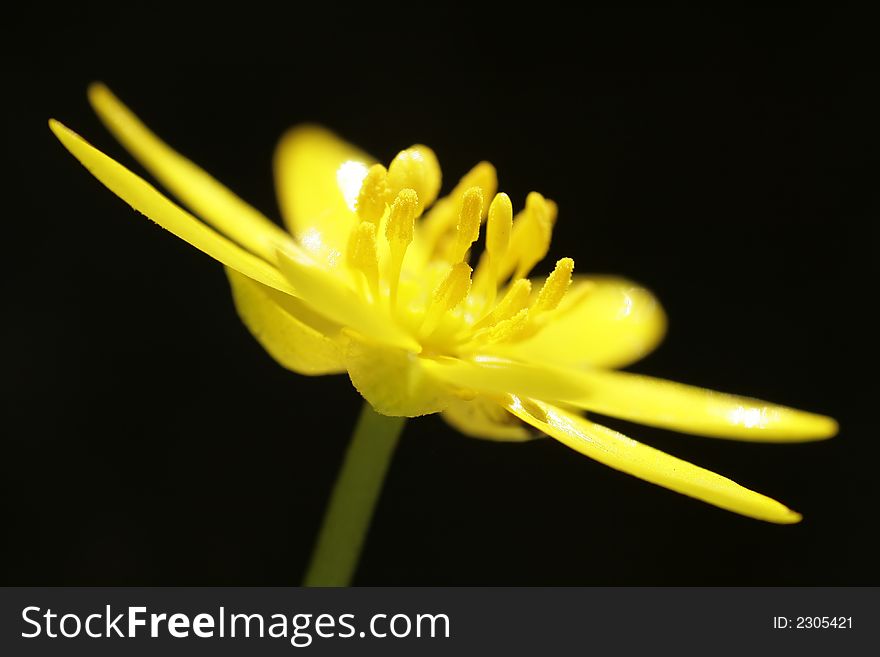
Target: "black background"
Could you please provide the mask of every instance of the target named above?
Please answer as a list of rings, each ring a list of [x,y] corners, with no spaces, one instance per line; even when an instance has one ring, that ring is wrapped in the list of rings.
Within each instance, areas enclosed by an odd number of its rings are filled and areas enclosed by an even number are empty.
[[[45,125],[52,115],[139,172],[87,107],[85,86],[102,79],[160,135],[264,212],[278,218],[269,163],[276,138],[292,123],[320,121],[385,161],[412,142],[429,143],[439,156],[448,183],[483,157],[499,166],[501,186],[519,204],[533,188],[556,200],[561,208],[550,259],[572,254],[580,272],[617,272],[656,290],[671,317],[668,339],[634,370],[832,414],[844,427],[837,439],[813,445],[759,445],[690,437],[609,420],[610,425],[779,499],[806,515],[800,526],[781,527],[742,518],[611,471],[549,440],[505,446],[461,437],[435,416],[410,422],[392,467],[355,583],[359,584],[877,584],[877,429],[866,413],[875,406],[877,195],[877,72],[869,18],[844,10],[641,9],[556,11],[543,4],[526,12],[441,4],[332,3],[214,6],[120,3],[111,9],[79,3],[8,10],[3,28],[4,134],[2,385],[2,583],[12,584],[295,584],[300,580],[332,481],[360,402],[345,376],[308,379],[284,371],[263,352],[236,317],[221,267],[137,215],[89,176],[58,144]]]

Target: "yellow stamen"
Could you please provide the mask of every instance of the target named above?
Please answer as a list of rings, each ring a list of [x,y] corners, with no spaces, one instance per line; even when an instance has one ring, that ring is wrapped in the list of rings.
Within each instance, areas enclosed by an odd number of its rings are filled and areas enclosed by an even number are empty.
[[[562,300],[571,283],[574,264],[573,259],[567,257],[559,260],[554,269],[547,277],[531,310],[536,314],[553,310],[557,307]]]
[[[434,291],[433,299],[435,304],[441,307],[444,311],[454,309],[467,295],[470,289],[472,269],[466,262],[459,262],[452,266],[452,267],[447,275]]]
[[[452,262],[458,262],[464,260],[468,251],[473,243],[478,239],[483,208],[483,199],[481,187],[471,187],[463,194],[459,210],[455,245],[452,254]]]
[[[463,195],[467,190],[473,187],[479,187],[482,191],[484,199],[492,198],[495,194],[497,189],[497,176],[495,168],[491,163],[483,161],[474,166],[459,182],[449,194],[436,202],[424,219],[423,226],[425,239],[428,244],[436,247],[445,233],[453,228],[457,219],[458,206]]]
[[[442,177],[438,161],[433,151],[425,145],[416,145],[399,152],[389,166],[387,180],[388,186],[392,196],[396,196],[401,190],[409,188],[415,190],[419,201],[418,214],[434,202],[440,189]]]
[[[490,326],[507,319],[516,314],[527,306],[531,293],[531,282],[527,279],[517,279],[509,288],[506,294],[498,304],[489,314],[474,325],[474,329],[479,329]]]
[[[496,343],[514,340],[522,335],[527,327],[529,316],[529,309],[523,308],[512,316],[500,321],[493,325],[482,330],[475,335],[474,341],[482,341],[492,343]]]
[[[386,238],[391,246],[397,245],[406,248],[413,241],[414,225],[418,203],[418,196],[415,190],[407,188],[400,191],[392,204],[385,232]]]
[[[368,171],[363,181],[357,198],[356,205],[357,214],[361,221],[366,221],[378,224],[385,211],[388,196],[387,173],[385,167],[380,164],[374,164]]]
[[[509,342],[530,337],[539,332],[544,324],[541,315],[558,307],[570,286],[574,263],[571,258],[562,258],[557,263],[554,269],[546,279],[533,304],[528,308],[523,307],[528,303],[530,286],[513,286],[497,309],[486,318],[477,324],[474,328],[486,327],[476,333],[472,342]],[[528,279],[518,279],[517,284],[521,281],[528,281]]]
[[[390,262],[389,279],[390,303],[392,308],[396,306],[397,292],[401,268],[406,251],[413,239],[415,219],[417,215],[419,204],[418,196],[415,190],[408,188],[400,190],[391,206],[388,219],[386,225],[385,234],[390,250]]]
[[[449,197],[457,198],[470,188],[474,187],[478,187],[482,190],[484,198],[493,198],[497,189],[497,174],[494,166],[490,163],[485,161],[481,161],[470,170],[459,182]]]
[[[352,229],[349,239],[348,248],[346,256],[348,264],[353,270],[361,272],[368,283],[373,299],[378,299],[378,264],[376,234],[376,225],[369,221],[363,221]]]
[[[434,291],[432,301],[426,313],[420,331],[423,337],[429,336],[436,328],[441,318],[446,311],[453,309],[461,303],[470,291],[472,269],[466,262],[458,262],[452,266],[450,270]]]
[[[494,198],[489,208],[486,235],[486,250],[492,260],[499,262],[506,254],[510,240],[512,224],[512,204],[508,195],[504,193],[499,193]]]
[[[509,246],[512,223],[512,204],[508,195],[504,193],[497,193],[489,208],[486,232],[486,247],[475,276],[478,288],[483,292],[485,307],[491,307],[494,303],[497,295],[498,269],[506,254]]]
[[[513,273],[515,278],[525,277],[537,263],[545,257],[549,249],[553,226],[556,216],[556,204],[547,200],[538,192],[532,192],[527,196],[525,209],[515,219],[512,226],[509,249],[502,265],[497,272],[500,279]]]

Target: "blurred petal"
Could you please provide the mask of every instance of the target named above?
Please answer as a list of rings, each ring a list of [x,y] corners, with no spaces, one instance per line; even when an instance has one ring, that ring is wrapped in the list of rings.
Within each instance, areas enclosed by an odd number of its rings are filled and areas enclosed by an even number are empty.
[[[471,437],[499,441],[521,442],[533,439],[537,436],[530,431],[517,419],[496,402],[482,396],[478,396],[472,400],[454,399],[450,403],[441,413],[444,420],[460,432]]]
[[[617,432],[545,403],[510,396],[507,406],[511,413],[569,447],[606,465],[653,483],[745,516],[776,523],[787,524],[800,522],[801,516],[777,501],[743,487],[731,480],[633,440]]]
[[[102,122],[136,159],[172,193],[204,220],[246,248],[270,262],[274,260],[276,248],[292,241],[287,233],[200,168],[165,144],[152,132],[102,84],[92,84],[89,89],[89,100]]]
[[[230,282],[234,302],[239,315],[252,334],[274,360],[286,368],[305,375],[317,375],[345,372],[340,343],[305,323],[275,298],[276,295],[295,304],[302,302],[281,294],[227,267],[226,271]],[[340,332],[337,326],[335,333]]]
[[[276,149],[274,160],[276,190],[285,223],[301,244],[316,260],[324,264],[335,265],[345,251],[350,231],[356,220],[354,209],[361,183],[373,159],[320,126],[305,125],[292,128],[283,136]]]
[[[414,417],[438,412],[447,407],[453,397],[451,388],[435,378],[422,367],[423,359],[407,351],[378,343],[346,330],[344,333],[347,339],[344,354],[346,367],[353,385],[376,411],[384,415]]]
[[[181,208],[159,192],[150,184],[95,148],[61,123],[54,120],[49,121],[50,128],[68,150],[101,182],[136,210],[185,241],[222,263],[257,281],[286,293],[293,294],[294,290],[289,282],[276,268],[217,233]]]
[[[568,374],[582,382],[584,393],[578,396],[560,400],[587,410],[640,423],[698,435],[751,441],[790,442],[827,439],[838,433],[838,425],[832,418],[773,404],[755,399],[727,394],[665,380],[629,373],[597,370]]]
[[[535,336],[521,342],[493,347],[492,352],[536,362],[544,362],[573,367],[623,367],[644,357],[659,344],[665,334],[666,317],[660,304],[650,291],[622,278],[576,276],[560,307],[554,312],[547,323]],[[533,281],[533,289],[539,290],[542,282]]]

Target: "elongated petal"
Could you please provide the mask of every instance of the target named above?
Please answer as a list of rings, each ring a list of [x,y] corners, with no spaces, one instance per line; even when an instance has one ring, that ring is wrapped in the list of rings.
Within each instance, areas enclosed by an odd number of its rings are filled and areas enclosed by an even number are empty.
[[[285,224],[315,259],[322,263],[333,265],[345,251],[350,231],[356,220],[354,210],[361,183],[373,159],[325,129],[311,125],[294,127],[283,136],[276,149],[274,160],[276,190]]]
[[[478,396],[471,400],[453,399],[441,413],[441,417],[449,424],[460,432],[471,437],[489,440],[509,442],[523,442],[537,437],[533,432],[527,429],[525,425],[495,401],[482,396]]]
[[[612,430],[545,403],[510,396],[506,407],[514,415],[573,449],[606,465],[653,483],[745,516],[776,523],[787,524],[800,522],[801,516],[775,500],[746,488],[729,479],[638,442]]]
[[[78,135],[59,122],[50,119],[50,128],[68,150],[101,182],[136,210],[185,241],[222,263],[251,278],[285,293],[293,294],[294,290],[289,281],[273,266],[220,235],[164,196],[150,184],[92,146]]]
[[[153,133],[102,84],[92,84],[89,89],[89,99],[99,117],[113,134],[137,160],[169,190],[204,220],[249,250],[272,262],[277,248],[293,240],[287,233],[200,168],[168,146]]]
[[[515,394],[559,402],[596,412],[649,425],[705,436],[755,441],[780,442],[817,440],[831,437],[837,432],[837,423],[831,418],[751,399],[639,375],[601,370],[583,371],[533,363],[525,363],[494,357],[478,357],[472,360],[444,359],[428,364],[436,376],[461,387],[496,393],[511,392]]]
[[[423,359],[407,351],[370,340],[345,330],[348,339],[345,350],[345,362],[352,383],[361,395],[382,415],[414,417],[442,411],[452,401],[452,389],[434,377],[423,367]]]
[[[619,368],[641,359],[657,346],[665,334],[666,318],[661,306],[652,293],[630,281],[621,278],[577,276],[560,307],[555,310],[545,326],[535,336],[521,342],[492,347],[492,352],[534,362],[551,363],[571,367],[588,367]],[[540,289],[542,283],[533,281],[533,289]]]
[[[235,305],[241,319],[256,339],[277,362],[288,369],[304,375],[318,375],[345,372],[340,342],[318,331],[302,321],[275,299],[275,294],[296,303],[301,303],[253,280],[227,267],[226,271],[229,279]]]
[[[280,269],[296,290],[297,296],[331,320],[355,330],[378,341],[412,351],[418,352],[421,348],[417,341],[407,333],[382,309],[370,304],[361,296],[348,287],[343,280],[321,267],[296,254],[279,251],[278,260]]]
[[[457,387],[465,389],[499,394],[512,393],[524,396],[558,400],[575,397],[583,393],[582,385],[574,378],[561,376],[559,371],[537,364],[524,363],[493,357],[478,357],[470,360],[448,358],[426,361],[424,366],[436,377]]]
[[[587,410],[632,421],[698,435],[751,441],[792,442],[827,439],[838,433],[838,425],[832,418],[773,404],[755,399],[727,394],[656,378],[628,373],[596,370],[569,374],[582,382],[584,394],[563,400]]]

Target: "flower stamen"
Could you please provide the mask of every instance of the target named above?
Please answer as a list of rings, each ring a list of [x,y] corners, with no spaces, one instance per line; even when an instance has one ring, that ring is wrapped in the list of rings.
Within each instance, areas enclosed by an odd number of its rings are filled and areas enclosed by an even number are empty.
[[[376,234],[377,230],[376,224],[369,221],[363,221],[352,229],[349,240],[346,256],[348,266],[353,270],[361,273],[366,281],[373,300],[379,300],[379,277]]]
[[[510,285],[506,293],[499,303],[483,318],[476,323],[473,328],[477,330],[485,328],[512,317],[527,306],[531,293],[531,282],[527,279],[519,279]]]
[[[441,186],[441,170],[434,152],[429,148],[423,145],[415,145],[400,152],[392,161],[388,169],[387,182],[391,197],[396,197],[403,189],[411,189],[416,192],[418,201],[417,216],[421,215],[424,209],[432,204],[436,198]]]
[[[513,279],[525,278],[534,266],[547,255],[551,241],[553,225],[556,217],[556,205],[536,192],[532,192],[527,196],[525,209],[517,215],[512,224],[509,248],[504,261],[498,272],[499,279],[502,280],[513,272]]]
[[[366,221],[378,225],[385,211],[389,193],[387,181],[387,170],[380,164],[376,164],[369,168],[360,188],[356,203],[356,209],[358,217],[361,221]]]
[[[386,170],[381,164],[370,166],[364,178],[355,204],[360,223],[351,230],[346,260],[365,296],[376,302],[382,293],[388,295],[388,307],[399,321],[406,321],[421,340],[433,342],[433,351],[450,349],[469,350],[481,344],[517,341],[535,334],[543,325],[542,315],[558,307],[570,284],[574,261],[566,257],[558,262],[536,296],[532,296],[532,285],[526,276],[548,252],[557,206],[535,191],[528,195],[524,209],[514,218],[511,200],[506,193],[495,193],[498,184],[494,166],[482,161],[466,174],[447,197],[437,200],[422,222],[416,223],[423,210],[435,199],[440,187],[440,170],[432,150],[418,145],[399,152]],[[419,256],[426,259],[421,266],[434,267],[446,260],[451,266],[426,301],[419,302],[407,295],[408,315],[398,315],[398,300],[404,259],[419,229]],[[468,262],[472,247],[479,238],[481,223],[487,218],[485,248],[475,274]],[[443,321],[444,314],[463,305],[455,320]],[[499,286],[511,279],[503,298],[497,302]],[[383,230],[388,245],[377,244],[377,234]],[[492,200],[487,209],[485,200],[491,191]]]
[[[498,277],[497,270],[505,257],[509,246],[513,215],[512,210],[512,204],[508,195],[504,193],[498,193],[490,204],[486,231],[485,250],[474,278],[478,283],[478,288],[484,292],[484,308],[491,308],[496,301]]]
[[[496,343],[516,340],[525,332],[528,326],[529,316],[529,308],[522,308],[513,315],[477,332],[471,342]]]
[[[512,204],[509,197],[506,193],[498,193],[493,200],[489,209],[486,233],[486,251],[494,262],[500,262],[506,255],[510,240],[512,225]]]
[[[395,308],[401,269],[404,256],[414,236],[414,224],[419,208],[419,198],[417,192],[409,187],[399,191],[391,207],[385,229],[385,235],[388,242],[390,251],[389,276],[389,299],[391,309]]]
[[[455,243],[452,251],[450,260],[454,263],[460,262],[465,260],[472,244],[478,239],[483,209],[483,197],[481,188],[476,186],[468,189],[462,197],[459,209]]]
[[[566,293],[572,281],[572,275],[574,264],[573,259],[566,257],[557,261],[554,270],[547,276],[535,302],[530,311],[536,316],[541,313],[553,310],[559,305]]]
[[[429,336],[435,331],[441,318],[446,311],[453,310],[463,301],[470,291],[472,281],[471,277],[473,269],[464,261],[454,264],[441,282],[434,290],[431,302],[427,310],[420,332],[423,337]]]
[[[464,176],[450,193],[436,202],[426,216],[422,224],[423,236],[433,255],[443,243],[443,239],[449,231],[455,227],[458,216],[457,214],[461,198],[467,190],[473,187],[479,187],[482,191],[484,199],[493,197],[497,189],[497,175],[494,167],[490,162],[482,161],[476,165]]]
[[[436,288],[433,295],[433,305],[445,311],[454,309],[467,295],[470,289],[472,269],[468,264],[462,261],[453,265],[449,272],[441,283]]]

